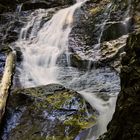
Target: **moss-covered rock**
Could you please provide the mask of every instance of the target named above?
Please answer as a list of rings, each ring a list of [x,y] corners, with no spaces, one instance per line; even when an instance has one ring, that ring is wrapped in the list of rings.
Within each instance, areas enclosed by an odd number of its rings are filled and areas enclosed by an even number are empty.
[[[96,118],[98,114],[96,110],[91,107],[82,97],[81,95],[74,91],[67,89],[60,85],[56,84],[50,84],[50,85],[33,88],[24,89],[20,89],[13,92],[9,99],[8,104],[7,117],[7,121],[6,119],[7,124],[5,128],[8,131],[2,137],[6,136],[10,140],[40,140],[44,139],[51,140],[55,139],[60,140],[73,140],[81,131],[96,125]],[[9,122],[13,122],[13,118],[15,122],[13,126]]]

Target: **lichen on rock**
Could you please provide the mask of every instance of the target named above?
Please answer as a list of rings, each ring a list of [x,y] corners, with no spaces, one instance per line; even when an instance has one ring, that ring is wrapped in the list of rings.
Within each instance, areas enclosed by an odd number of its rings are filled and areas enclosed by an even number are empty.
[[[22,89],[17,90],[12,92],[8,102],[8,108],[7,113],[8,117],[7,122],[11,120],[10,119],[13,115],[17,113],[17,117],[19,114],[20,118],[14,121],[17,121],[15,127],[8,132],[7,133],[8,140],[19,140],[19,137],[21,140],[30,139],[34,139],[32,140],[39,139],[51,139],[51,138],[59,140],[59,139],[70,140],[74,139],[80,132],[88,128],[90,128],[96,125],[96,117],[98,116],[98,112],[89,105],[84,99],[81,95],[74,91],[67,89],[64,87],[60,85],[56,84],[52,84],[48,85],[34,88]]]

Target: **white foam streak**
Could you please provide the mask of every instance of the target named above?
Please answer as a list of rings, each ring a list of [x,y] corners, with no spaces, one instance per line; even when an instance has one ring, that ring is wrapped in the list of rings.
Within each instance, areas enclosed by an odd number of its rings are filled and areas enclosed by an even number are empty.
[[[96,133],[96,138],[105,132],[106,132],[107,128],[106,129],[107,125],[111,119],[113,114],[115,110],[115,105],[117,97],[117,95],[113,95],[109,97],[111,98],[107,101],[104,101],[96,96],[95,94],[86,92],[87,91],[84,91],[80,92],[83,97],[90,103],[92,107],[97,109],[99,113],[98,122],[97,121],[98,126],[97,135]],[[92,140],[91,138],[90,140]]]
[[[73,22],[73,17],[75,10],[81,6],[85,0],[83,2],[79,1],[74,5],[70,7],[63,9],[59,11],[54,15],[50,21],[48,21],[40,30],[40,26],[42,18],[47,15],[47,11],[43,10],[38,10],[31,14],[30,18],[29,16],[29,21],[26,26],[22,28],[21,33],[19,39],[16,43],[17,47],[20,47],[22,51],[24,59],[22,66],[22,69],[20,69],[21,77],[20,81],[23,86],[28,87],[32,86],[48,84],[53,82],[57,82],[57,78],[58,70],[57,72],[56,62],[60,55],[64,53],[68,54],[68,38],[72,28]]]

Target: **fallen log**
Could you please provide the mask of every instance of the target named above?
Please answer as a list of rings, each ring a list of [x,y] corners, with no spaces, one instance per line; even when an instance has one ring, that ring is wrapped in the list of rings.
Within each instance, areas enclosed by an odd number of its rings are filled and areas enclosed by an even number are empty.
[[[6,103],[8,96],[9,91],[12,81],[12,77],[14,68],[15,60],[15,54],[16,53],[10,52],[7,56],[5,64],[5,67],[2,79],[0,85],[0,124],[1,122],[1,121],[5,112]]]

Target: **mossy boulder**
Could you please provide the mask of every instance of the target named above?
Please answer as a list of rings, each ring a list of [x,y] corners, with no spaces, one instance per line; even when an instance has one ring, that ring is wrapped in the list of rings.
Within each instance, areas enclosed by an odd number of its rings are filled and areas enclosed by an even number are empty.
[[[61,85],[55,84],[50,84],[50,85],[33,88],[21,89],[13,91],[9,99],[6,117],[6,126],[3,130],[7,130],[2,137],[7,137],[8,140],[44,140],[44,139],[49,140],[73,140],[81,131],[92,127],[96,125],[96,119],[98,112],[94,109],[83,99],[81,95],[74,91],[67,89]],[[14,124],[12,122],[14,118]]]

